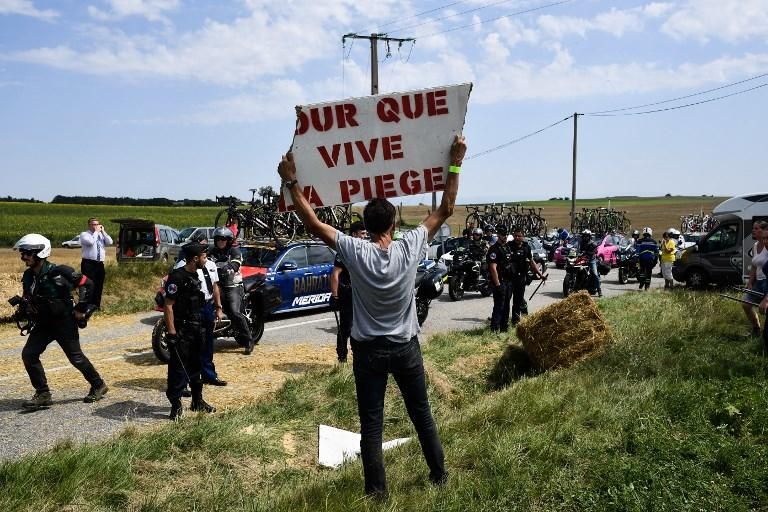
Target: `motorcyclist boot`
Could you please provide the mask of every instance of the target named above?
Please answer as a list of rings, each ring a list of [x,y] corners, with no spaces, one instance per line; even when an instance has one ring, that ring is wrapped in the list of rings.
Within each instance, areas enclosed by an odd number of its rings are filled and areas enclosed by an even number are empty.
[[[205,401],[202,396],[202,383],[198,384],[191,384],[192,392],[192,399],[190,407],[191,411],[208,413],[212,413],[216,411],[216,408]]]
[[[22,405],[23,408],[29,410],[36,410],[49,407],[53,404],[50,392],[35,392],[32,398],[23,402]]]
[[[183,408],[182,404],[181,399],[176,399],[171,401],[171,408],[169,416],[169,419],[173,421],[180,419],[183,415]]]
[[[97,401],[102,399],[109,389],[107,385],[102,381],[101,385],[97,387],[91,386],[90,390],[86,397],[82,400],[86,403],[93,403]]]

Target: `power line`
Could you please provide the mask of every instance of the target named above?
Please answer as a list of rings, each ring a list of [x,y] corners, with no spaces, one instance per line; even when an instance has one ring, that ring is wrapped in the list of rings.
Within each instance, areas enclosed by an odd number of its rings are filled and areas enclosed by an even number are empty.
[[[398,23],[412,19],[414,19],[427,14],[445,9],[460,4],[465,3],[465,0],[460,0],[438,7],[434,8],[424,11],[418,13],[401,19],[394,19],[378,27],[379,29]]]
[[[505,3],[508,3],[514,0],[499,0],[497,1],[486,4],[470,9],[431,20],[426,21],[416,24],[396,29],[391,32],[397,32],[419,27],[427,24],[441,21],[484,9]]]
[[[478,153],[465,157],[464,160],[468,160],[494,152],[498,150],[502,149],[531,137],[556,126],[572,118],[574,115],[570,115],[562,119],[547,126],[525,135],[500,145]]]
[[[416,36],[417,39],[422,39],[456,31],[473,27],[497,20],[525,14],[548,8],[553,7],[572,2],[574,0],[562,0],[560,1],[536,7],[515,12],[500,16],[483,20],[469,24],[442,31],[420,36]]]
[[[635,112],[611,113],[604,113],[582,114],[594,117],[607,117],[624,116],[649,114],[674,110],[690,107],[716,101],[738,95],[768,86],[768,82],[751,88],[720,96],[700,101],[677,106],[645,111]]]
[[[657,102],[634,106],[594,112],[586,113],[583,115],[592,115],[605,114],[629,110],[633,110],[677,101],[705,94],[742,84],[751,81],[768,76],[768,73],[764,73],[759,75],[739,81],[735,82],[711,89],[691,94]]]

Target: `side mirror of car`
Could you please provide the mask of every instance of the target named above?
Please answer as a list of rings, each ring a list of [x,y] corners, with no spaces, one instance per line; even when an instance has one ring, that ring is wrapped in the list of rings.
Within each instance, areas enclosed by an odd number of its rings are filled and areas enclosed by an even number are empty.
[[[282,263],[278,269],[278,271],[284,272],[288,271],[292,271],[298,269],[298,265],[293,261],[286,261]]]

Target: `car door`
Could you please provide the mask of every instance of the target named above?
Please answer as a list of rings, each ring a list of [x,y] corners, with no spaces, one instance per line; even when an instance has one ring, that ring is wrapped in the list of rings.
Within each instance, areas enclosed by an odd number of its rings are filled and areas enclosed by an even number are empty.
[[[311,245],[307,248],[308,260],[308,264],[317,283],[317,288],[312,292],[318,295],[312,299],[314,305],[319,307],[330,303],[330,276],[334,267],[335,254],[327,245]]]
[[[308,268],[307,251],[304,245],[290,248],[279,258],[275,268],[274,281],[280,289],[283,303],[275,312],[283,312],[302,308],[302,297],[307,295],[307,289],[311,282],[310,278],[312,273]]]
[[[713,281],[720,282],[740,282],[742,271],[743,258],[739,235],[739,224],[735,222],[729,222],[720,225],[711,232],[700,247],[701,258],[708,263],[710,275]]]

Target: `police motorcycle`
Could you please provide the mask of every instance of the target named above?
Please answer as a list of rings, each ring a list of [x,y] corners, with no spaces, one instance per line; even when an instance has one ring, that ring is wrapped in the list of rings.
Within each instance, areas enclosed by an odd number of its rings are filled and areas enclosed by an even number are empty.
[[[464,245],[460,245],[452,252],[452,261],[450,269],[448,273],[448,286],[450,298],[454,301],[458,301],[462,299],[465,291],[479,291],[483,297],[491,296],[492,291],[488,277],[487,271],[481,261],[474,260],[470,256],[468,248]]]
[[[576,249],[572,247],[566,258],[566,273],[563,280],[563,296],[567,298],[570,294],[580,290],[586,290],[591,294],[595,294],[597,290],[594,287],[593,280],[590,275],[589,261],[586,255],[577,255]]]
[[[441,295],[444,289],[444,282],[448,272],[446,266],[429,259],[420,261],[417,271],[415,282],[416,306],[419,326],[424,323],[428,315],[431,301]]]
[[[281,295],[278,287],[270,284],[266,284],[263,276],[257,275],[243,279],[244,294],[243,307],[245,316],[247,317],[254,343],[258,343],[264,332],[266,316],[281,304]],[[167,330],[164,315],[156,321],[152,334],[152,348],[157,359],[164,363],[168,363],[170,359],[170,352],[166,340]],[[236,333],[233,322],[225,316],[222,320],[216,321],[213,332],[214,338],[234,338]],[[154,309],[162,311],[164,303],[164,285],[156,295],[155,300],[157,307]]]
[[[621,284],[626,284],[630,278],[638,279],[640,273],[639,260],[638,256],[632,245],[627,247],[621,247],[618,249],[616,254],[618,270],[618,282]]]

